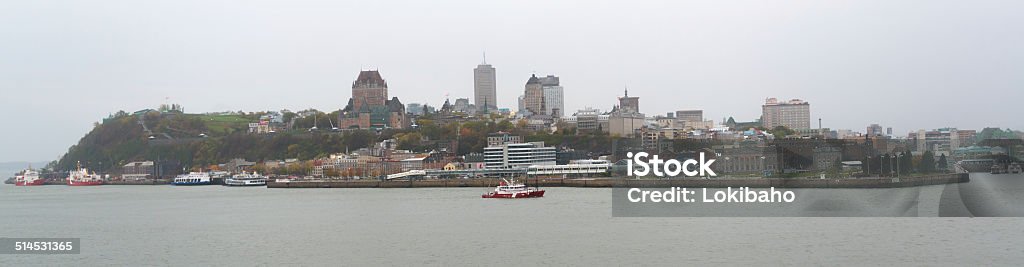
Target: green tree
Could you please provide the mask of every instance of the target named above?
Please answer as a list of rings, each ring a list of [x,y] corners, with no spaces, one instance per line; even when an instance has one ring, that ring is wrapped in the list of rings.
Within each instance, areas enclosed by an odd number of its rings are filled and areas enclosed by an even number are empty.
[[[913,161],[913,155],[908,149],[900,154],[899,163],[899,171],[902,173],[910,173],[914,172]]]
[[[420,144],[422,137],[421,133],[415,132],[410,132],[408,133],[399,133],[393,136],[397,142],[398,149],[409,150],[415,150]]]
[[[937,163],[937,170],[940,171],[944,172],[947,171],[948,166],[947,159],[945,155],[946,154],[941,154]]]
[[[328,178],[332,178],[339,177],[341,176],[339,171],[334,168],[325,168],[323,171],[323,173],[324,177]]]
[[[777,126],[771,130],[770,133],[777,137],[785,137],[787,136],[796,134],[796,132],[795,131],[784,126]]]
[[[919,167],[919,171],[923,173],[931,173],[935,171],[935,160],[933,152],[929,151],[925,151],[922,156],[922,159]]]

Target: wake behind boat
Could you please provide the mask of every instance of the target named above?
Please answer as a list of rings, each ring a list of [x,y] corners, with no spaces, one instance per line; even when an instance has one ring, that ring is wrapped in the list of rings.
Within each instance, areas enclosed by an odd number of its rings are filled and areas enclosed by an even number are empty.
[[[227,186],[266,186],[267,182],[267,177],[259,174],[255,172],[251,173],[246,173],[242,172],[244,173],[234,175],[234,176],[225,179],[224,184]]]
[[[482,198],[528,198],[543,197],[545,191],[535,187],[531,188],[521,183],[517,183],[514,179],[510,180],[504,180],[497,186],[493,192],[489,192],[483,195]]]
[[[203,172],[189,172],[191,173],[176,176],[171,184],[181,186],[198,185],[208,185],[212,184],[211,177],[209,173]]]

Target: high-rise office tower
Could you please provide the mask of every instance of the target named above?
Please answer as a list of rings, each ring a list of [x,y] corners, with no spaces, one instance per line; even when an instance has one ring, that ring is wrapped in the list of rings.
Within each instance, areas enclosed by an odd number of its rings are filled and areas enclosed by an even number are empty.
[[[474,104],[479,112],[497,112],[496,87],[496,69],[494,68],[485,61],[474,69]]]
[[[547,114],[544,101],[544,92],[539,78],[532,74],[531,76],[526,84],[523,99],[523,105],[524,109],[535,115]]]
[[[793,99],[787,102],[780,102],[775,98],[768,98],[763,106],[763,125],[765,128],[772,129],[778,126],[784,126],[791,129],[810,129],[810,120],[809,103],[798,99]]]
[[[546,114],[556,117],[562,117],[564,110],[564,90],[562,86],[560,86],[559,77],[552,75],[547,75],[546,77],[540,78],[543,94]]]

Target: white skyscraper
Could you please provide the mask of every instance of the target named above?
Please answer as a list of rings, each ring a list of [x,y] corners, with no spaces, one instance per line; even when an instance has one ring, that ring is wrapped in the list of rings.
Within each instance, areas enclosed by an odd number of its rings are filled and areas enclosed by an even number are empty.
[[[540,79],[542,87],[545,106],[545,113],[554,117],[563,117],[564,113],[564,90],[562,86],[560,86],[559,77],[553,75],[549,75]]]

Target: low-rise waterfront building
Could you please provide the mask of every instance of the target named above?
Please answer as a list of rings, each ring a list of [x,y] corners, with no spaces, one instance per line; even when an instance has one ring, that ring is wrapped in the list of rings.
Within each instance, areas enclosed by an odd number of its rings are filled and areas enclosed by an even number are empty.
[[[489,169],[497,169],[524,168],[531,165],[556,165],[556,149],[553,147],[545,147],[543,142],[532,142],[530,143],[508,143],[497,146],[489,146],[484,149],[484,156],[485,166]]]
[[[780,158],[776,152],[775,147],[766,145],[761,142],[741,142],[733,145],[718,146],[714,148],[716,160],[714,169],[722,172],[722,174],[746,174],[771,175],[778,172],[782,166],[779,162]]]
[[[143,161],[139,162],[131,162],[123,165],[122,170],[122,179],[128,181],[135,181],[149,179],[154,178],[156,171],[155,165],[153,161]]]

